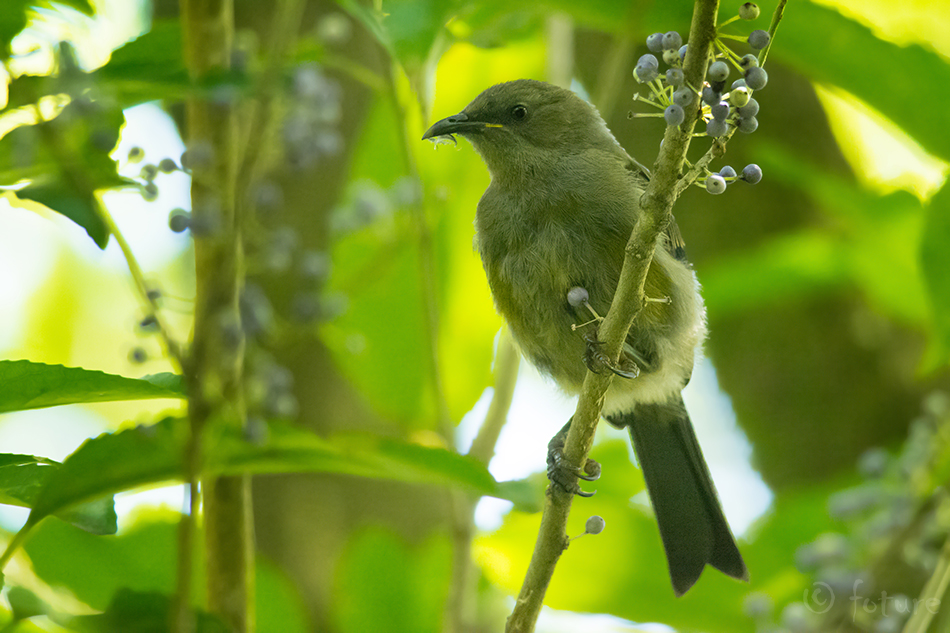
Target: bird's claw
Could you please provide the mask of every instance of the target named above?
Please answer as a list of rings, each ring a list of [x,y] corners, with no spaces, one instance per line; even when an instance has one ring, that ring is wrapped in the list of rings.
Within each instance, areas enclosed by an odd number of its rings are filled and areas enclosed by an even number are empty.
[[[631,379],[638,378],[640,371],[639,367],[635,363],[629,362],[626,367],[620,363],[616,363],[605,354],[602,349],[604,343],[598,339],[597,330],[598,329],[594,328],[585,333],[584,337],[587,344],[584,356],[584,360],[585,364],[589,370],[595,373],[602,374],[604,368],[621,377]]]
[[[563,436],[559,433],[552,440],[548,447],[547,464],[547,475],[549,480],[568,493],[583,497],[592,497],[596,492],[587,492],[581,489],[577,480],[595,481],[601,477],[601,465],[594,460],[588,459],[583,469],[567,462],[563,454],[564,440]]]

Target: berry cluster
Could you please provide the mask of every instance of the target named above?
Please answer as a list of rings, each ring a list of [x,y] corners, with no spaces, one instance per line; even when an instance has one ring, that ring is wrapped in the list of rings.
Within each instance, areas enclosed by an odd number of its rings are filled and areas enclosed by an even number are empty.
[[[696,108],[706,125],[705,136],[726,139],[736,130],[745,133],[753,133],[758,127],[759,104],[752,96],[753,91],[764,89],[768,82],[768,74],[761,65],[771,40],[769,33],[763,30],[755,30],[746,38],[721,32],[722,28],[738,19],[755,20],[761,12],[756,4],[748,2],[741,6],[737,15],[721,25],[713,44],[714,51],[702,86],[697,87],[686,82],[682,68],[688,47],[678,32],[655,33],[646,38],[646,44],[651,53],[641,56],[633,72],[634,78],[649,88],[651,97],[641,97],[638,93],[634,98],[662,110],[662,114],[633,114],[638,117],[663,117],[668,126],[679,126],[684,122],[688,108]],[[716,173],[709,172],[697,182],[711,194],[722,194],[728,184],[739,179],[753,185],[760,181],[763,173],[757,165],[747,165],[740,174],[728,166]],[[739,56],[723,40],[744,40],[754,52]],[[733,69],[742,76],[726,87]],[[661,75],[658,55],[669,68]]]

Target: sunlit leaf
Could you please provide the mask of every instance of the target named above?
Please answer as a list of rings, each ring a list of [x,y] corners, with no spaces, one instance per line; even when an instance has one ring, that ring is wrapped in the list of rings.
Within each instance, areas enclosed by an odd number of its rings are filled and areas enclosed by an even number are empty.
[[[803,1],[789,4],[770,53],[770,61],[774,59],[797,70],[813,81],[837,86],[851,93],[893,121],[930,152],[946,160],[950,160],[950,135],[936,132],[945,128],[945,116],[941,108],[928,106],[944,99],[944,86],[950,84],[950,65],[935,52],[918,45],[903,46],[878,38],[871,29],[829,7],[812,2]]]
[[[92,16],[94,12],[89,0],[30,0],[6,0],[0,13],[0,57],[4,58],[8,56],[10,43],[13,38],[25,28],[28,22],[28,11],[33,7],[53,8],[57,4],[70,7],[87,15]]]
[[[137,379],[81,368],[72,368],[59,365],[50,365],[23,360],[0,360],[0,412],[34,409],[68,404],[161,398],[180,398],[184,396],[180,377],[173,374],[158,374]]]

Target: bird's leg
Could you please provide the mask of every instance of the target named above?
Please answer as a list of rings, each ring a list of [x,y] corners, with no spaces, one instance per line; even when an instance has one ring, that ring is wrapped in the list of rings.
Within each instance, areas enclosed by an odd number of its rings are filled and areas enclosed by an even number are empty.
[[[549,441],[547,456],[547,478],[566,492],[584,497],[592,497],[595,492],[586,492],[580,489],[577,480],[594,481],[600,478],[601,468],[599,463],[592,459],[588,459],[583,469],[568,463],[563,453],[565,443],[573,418]]]
[[[622,377],[631,379],[639,377],[640,369],[634,362],[616,363],[602,351],[603,344],[598,337],[598,329],[594,327],[587,331],[584,336],[587,346],[584,356],[584,361],[589,370],[595,373],[603,373],[601,368],[606,368],[615,374]]]

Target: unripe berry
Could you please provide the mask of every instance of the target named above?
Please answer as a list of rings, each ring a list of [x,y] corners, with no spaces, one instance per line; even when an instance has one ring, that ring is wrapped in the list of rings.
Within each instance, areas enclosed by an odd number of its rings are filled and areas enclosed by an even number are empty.
[[[748,104],[751,100],[748,88],[741,86],[732,90],[729,97],[731,104],[739,108],[740,108]]]
[[[591,534],[593,535],[601,533],[605,527],[605,520],[601,517],[597,515],[593,515],[587,520],[585,528],[587,534]]]
[[[759,17],[760,13],[759,7],[755,3],[747,2],[739,7],[739,15],[742,20],[754,20]]]
[[[706,178],[706,188],[709,193],[716,195],[723,193],[726,189],[726,183],[722,176],[716,174],[712,174]]]
[[[573,287],[568,291],[567,298],[570,305],[574,307],[580,307],[587,303],[589,299],[589,293],[585,288],[579,287]]]

